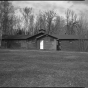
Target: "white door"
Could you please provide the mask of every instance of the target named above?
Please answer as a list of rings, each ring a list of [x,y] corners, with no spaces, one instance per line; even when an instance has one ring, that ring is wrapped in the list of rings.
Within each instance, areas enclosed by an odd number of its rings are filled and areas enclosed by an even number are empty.
[[[41,40],[40,43],[40,49],[44,49],[44,40]]]

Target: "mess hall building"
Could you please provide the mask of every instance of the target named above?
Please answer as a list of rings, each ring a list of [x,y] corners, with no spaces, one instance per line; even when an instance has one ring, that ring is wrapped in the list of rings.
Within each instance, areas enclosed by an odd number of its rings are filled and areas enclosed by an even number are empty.
[[[30,49],[39,50],[57,50],[72,51],[80,51],[80,50],[83,46],[87,52],[88,46],[88,39],[83,36],[73,35],[65,35],[67,34],[63,35],[51,34],[47,34],[44,30],[40,30],[39,33],[36,34],[31,36],[27,35],[14,35],[10,36],[12,35],[6,36],[2,36],[2,40],[1,45],[3,48],[18,49],[27,49],[32,50]]]

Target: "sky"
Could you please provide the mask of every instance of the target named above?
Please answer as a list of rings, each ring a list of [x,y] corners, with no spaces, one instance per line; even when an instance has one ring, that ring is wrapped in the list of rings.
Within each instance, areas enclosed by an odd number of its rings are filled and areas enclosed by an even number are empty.
[[[67,8],[74,10],[77,14],[81,12],[86,13],[87,15],[88,11],[88,0],[84,0],[86,1],[12,1],[12,4],[16,7],[24,8],[25,7],[32,7],[33,8],[33,12],[36,14],[39,14],[37,13],[41,10],[42,11],[53,10],[58,14],[62,16],[64,16],[66,9],[69,9]],[[19,14],[19,11],[17,11],[16,14]]]

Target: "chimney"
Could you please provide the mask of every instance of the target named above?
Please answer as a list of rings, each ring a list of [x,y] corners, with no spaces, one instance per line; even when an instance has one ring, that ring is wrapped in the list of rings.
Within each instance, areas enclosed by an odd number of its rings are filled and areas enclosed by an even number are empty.
[[[41,29],[40,28],[39,33],[45,33],[47,31],[43,29]]]

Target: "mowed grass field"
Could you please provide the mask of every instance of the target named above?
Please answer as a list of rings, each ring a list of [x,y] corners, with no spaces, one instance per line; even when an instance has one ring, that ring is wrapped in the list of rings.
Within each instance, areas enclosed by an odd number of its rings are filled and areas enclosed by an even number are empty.
[[[36,50],[31,51],[27,50],[0,50],[0,86],[7,87],[88,87],[88,53],[76,52],[57,51],[40,51]]]

